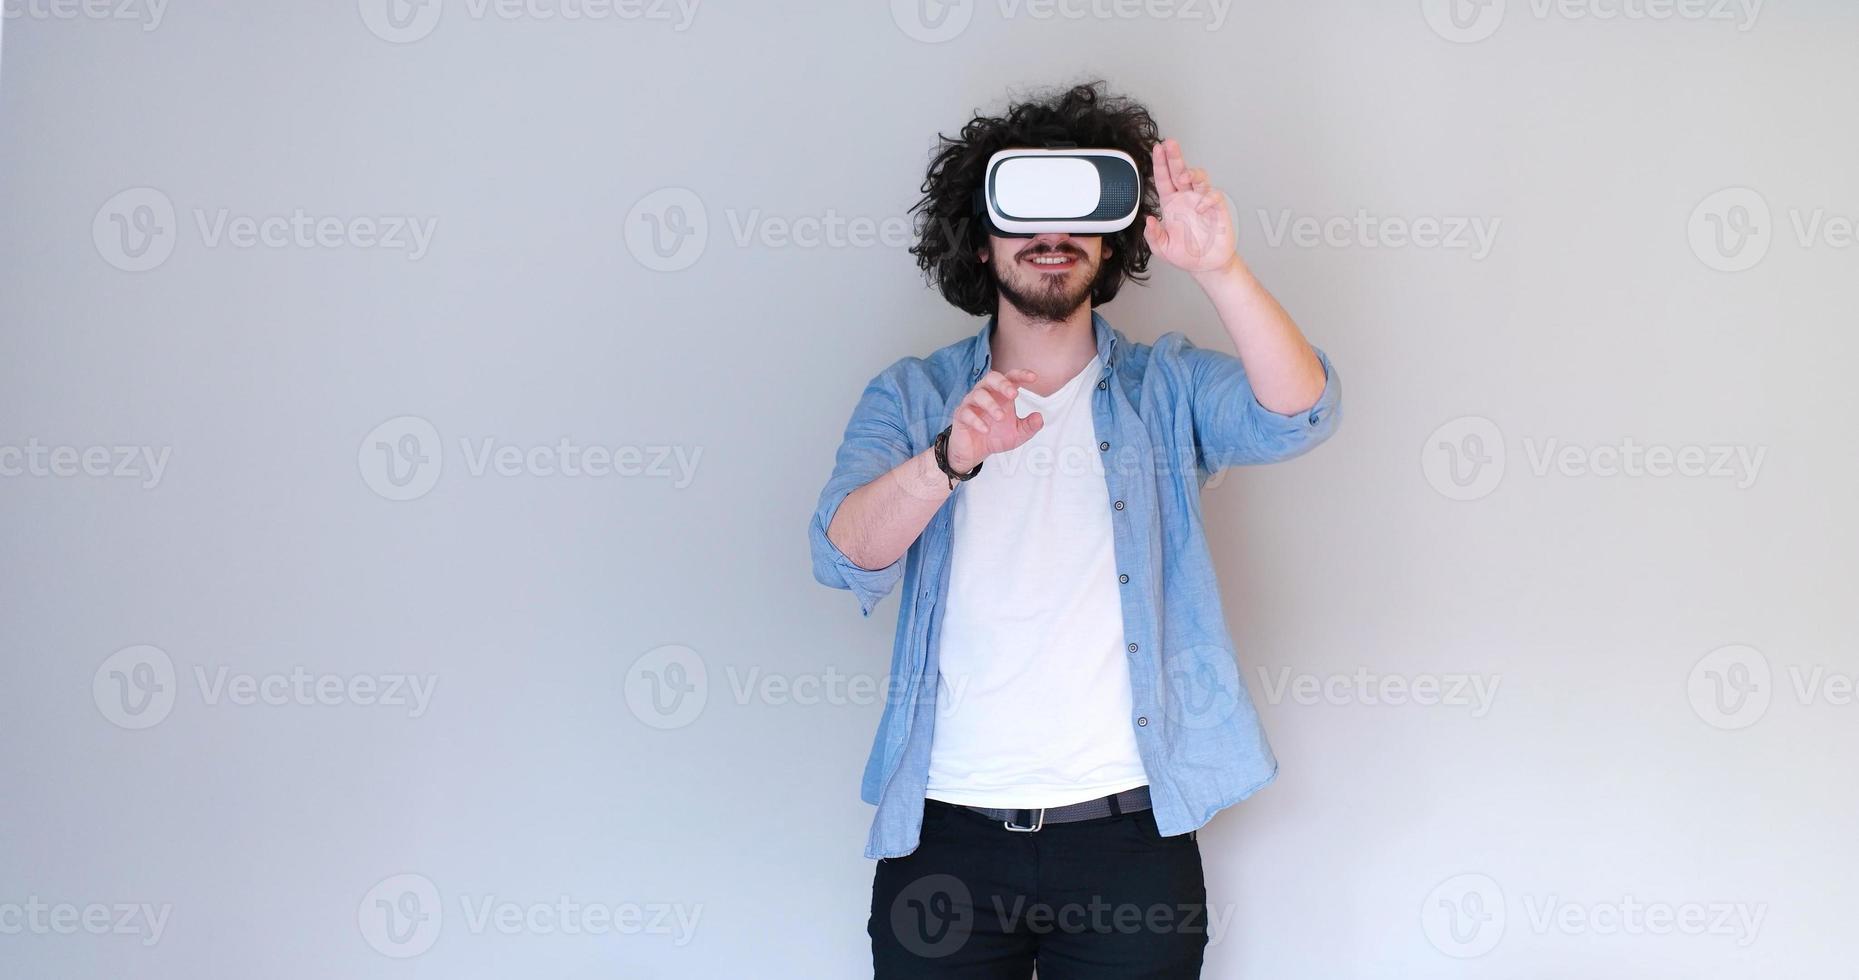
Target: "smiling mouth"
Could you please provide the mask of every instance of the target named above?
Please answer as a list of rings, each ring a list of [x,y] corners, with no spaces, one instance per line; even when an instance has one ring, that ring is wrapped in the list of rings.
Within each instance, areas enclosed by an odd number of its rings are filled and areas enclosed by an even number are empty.
[[[1049,252],[1043,252],[1021,260],[1044,272],[1060,272],[1069,270],[1078,264],[1078,257],[1069,253]]]

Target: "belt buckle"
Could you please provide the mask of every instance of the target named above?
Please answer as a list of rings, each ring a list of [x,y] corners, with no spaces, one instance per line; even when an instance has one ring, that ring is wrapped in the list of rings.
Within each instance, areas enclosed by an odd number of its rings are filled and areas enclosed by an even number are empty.
[[[1037,815],[1030,826],[1017,826],[1012,818],[1003,821],[1003,825],[1006,830],[1014,832],[1036,832],[1042,829],[1046,813],[1045,808],[1029,811]]]

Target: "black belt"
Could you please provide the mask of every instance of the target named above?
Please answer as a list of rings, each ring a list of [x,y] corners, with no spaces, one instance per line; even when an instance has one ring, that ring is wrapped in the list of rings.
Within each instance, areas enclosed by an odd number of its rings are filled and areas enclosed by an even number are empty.
[[[1150,809],[1152,805],[1148,787],[1144,786],[1076,804],[1044,809],[1002,809],[968,806],[964,808],[994,820],[999,820],[1007,830],[1019,832],[1036,832],[1048,823],[1067,823],[1120,815],[1124,813]]]

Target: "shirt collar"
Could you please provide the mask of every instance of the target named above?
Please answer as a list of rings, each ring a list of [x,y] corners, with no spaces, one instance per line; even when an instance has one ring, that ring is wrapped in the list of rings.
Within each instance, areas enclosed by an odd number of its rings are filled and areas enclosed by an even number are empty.
[[[991,340],[996,324],[996,316],[990,315],[981,329],[971,343],[970,362],[970,384],[976,381],[991,367]],[[1103,317],[1093,310],[1091,314],[1098,358],[1107,376],[1114,365],[1118,335]]]

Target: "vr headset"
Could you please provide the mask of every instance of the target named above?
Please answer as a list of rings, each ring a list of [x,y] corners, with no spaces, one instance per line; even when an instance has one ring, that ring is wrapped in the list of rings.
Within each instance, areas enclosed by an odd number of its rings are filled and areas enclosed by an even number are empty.
[[[1053,147],[1002,150],[990,156],[975,203],[991,234],[1003,237],[1024,238],[1046,233],[1105,235],[1123,230],[1134,222],[1142,203],[1142,175],[1130,155],[1118,150]]]

